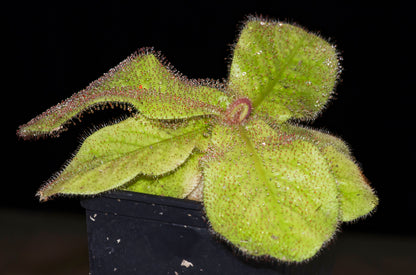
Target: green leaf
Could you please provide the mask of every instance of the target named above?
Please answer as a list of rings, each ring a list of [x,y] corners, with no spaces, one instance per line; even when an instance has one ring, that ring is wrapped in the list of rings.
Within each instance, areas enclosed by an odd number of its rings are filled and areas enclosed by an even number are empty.
[[[64,124],[84,111],[108,103],[118,103],[127,104],[138,110],[146,117],[156,119],[180,119],[205,115],[218,115],[227,108],[228,98],[224,93],[215,88],[213,84],[189,80],[179,75],[159,60],[158,56],[147,50],[143,50],[132,55],[102,77],[92,83],[88,87],[36,117],[18,130],[18,134],[23,137],[27,137],[51,133],[55,134],[62,131]]]
[[[332,94],[339,69],[336,50],[328,42],[298,27],[278,22],[254,18],[248,21],[242,31],[235,47],[230,71],[229,84],[230,88],[240,96],[248,97],[252,101],[255,112],[282,122],[290,118],[305,119],[312,119],[321,111]]]
[[[139,175],[156,176],[168,173],[174,170],[185,162],[196,147],[203,151],[206,147],[207,139],[204,135],[207,131],[208,123],[207,119],[196,119],[185,122],[181,125],[149,120],[140,115],[111,126],[106,127],[94,133],[85,140],[77,154],[61,174],[52,180],[40,190],[38,194],[42,200],[56,194],[95,194],[116,188],[129,182]]]
[[[197,153],[193,153],[188,160],[175,170],[168,173],[168,174],[156,177],[157,178],[152,177],[140,176],[127,186],[121,189],[129,191],[137,192],[155,195],[174,197],[184,199],[201,183],[201,171],[199,165],[199,161],[203,154]]]
[[[275,127],[276,131],[281,131],[293,136],[297,139],[301,139],[314,145],[322,152],[328,163],[331,169],[331,173],[335,178],[338,186],[342,221],[350,221],[366,215],[372,211],[379,202],[373,191],[369,183],[363,175],[359,167],[355,162],[347,145],[340,139],[330,134],[297,125],[292,125],[288,122]]]
[[[300,262],[313,256],[331,237],[337,228],[339,213],[338,193],[336,184],[326,160],[316,146],[304,141],[295,139],[283,132],[277,133],[262,121],[253,119],[247,125],[226,129],[218,124],[213,130],[212,137],[215,144],[226,144],[229,140],[233,141],[227,149],[220,149],[220,153],[212,154],[208,157],[209,161],[204,166],[204,205],[212,228],[223,237],[244,252],[256,256],[269,255],[281,260]]]
[[[304,127],[291,125],[290,123],[286,123],[277,127],[277,131],[283,131],[289,135],[293,135],[298,139],[302,139],[309,142],[319,148],[330,165],[331,171],[337,182],[339,192],[341,215],[341,221],[350,221],[366,215],[372,211],[379,202],[373,191],[369,183],[363,175],[358,165],[355,163],[348,147],[342,140],[332,135],[319,131]]]
[[[351,221],[368,214],[378,205],[378,199],[357,165],[347,156],[341,153],[332,146],[329,146],[324,149],[324,155],[330,164],[332,172],[336,179],[338,185],[342,221]]]

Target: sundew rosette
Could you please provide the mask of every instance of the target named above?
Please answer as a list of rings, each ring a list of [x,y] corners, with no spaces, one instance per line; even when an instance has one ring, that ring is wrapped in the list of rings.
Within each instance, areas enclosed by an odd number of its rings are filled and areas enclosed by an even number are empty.
[[[191,80],[181,75],[157,53],[150,49],[139,50],[86,88],[18,128],[18,135],[27,138],[49,135],[58,136],[72,120],[84,112],[112,105],[128,106],[132,115],[120,122],[104,127],[87,137],[63,170],[40,188],[38,195],[42,201],[60,194],[91,195],[117,189],[202,201],[212,230],[243,253],[259,258],[266,257],[288,262],[300,262],[310,259],[333,237],[341,222],[349,222],[368,215],[378,205],[378,200],[346,144],[340,139],[330,134],[301,125],[316,118],[331,99],[340,70],[336,48],[325,40],[297,26],[250,16],[242,27],[233,49],[228,80],[223,83],[211,80]]]

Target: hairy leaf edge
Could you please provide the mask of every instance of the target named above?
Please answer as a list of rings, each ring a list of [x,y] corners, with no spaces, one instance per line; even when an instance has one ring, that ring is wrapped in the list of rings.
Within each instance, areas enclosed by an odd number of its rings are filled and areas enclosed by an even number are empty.
[[[161,53],[160,51],[156,51],[151,47],[145,47],[138,50],[119,63],[118,65],[112,68],[106,73],[96,80],[92,82],[85,88],[59,103],[48,109],[25,124],[18,127],[16,134],[23,139],[38,138],[42,138],[47,136],[54,137],[59,137],[59,134],[67,129],[68,124],[79,116],[86,112],[97,109],[97,107],[112,103],[125,104],[129,106],[127,107],[137,109],[127,102],[121,101],[113,101],[113,100],[98,102],[86,107],[53,129],[47,131],[35,130],[27,130],[26,128],[30,127],[60,108],[74,98],[82,96],[90,90],[93,89],[102,82],[110,78],[133,60],[148,55],[153,55],[173,76],[191,87],[196,87],[203,86],[215,89],[224,92],[224,95],[227,96],[226,88],[225,84],[217,80],[209,79],[189,79],[173,67]],[[215,106],[210,106],[211,109],[216,111],[212,114],[219,114],[223,112],[222,108]],[[131,87],[130,90],[138,90],[134,87]],[[106,91],[103,93],[111,93],[111,91]],[[103,97],[108,96],[104,94]]]
[[[343,51],[338,50],[336,43],[331,43],[330,38],[327,39],[318,32],[317,33],[310,31],[306,28],[296,23],[297,22],[282,21],[265,16],[261,15],[253,14],[255,15],[247,15],[246,18],[240,21],[237,32],[238,34],[232,44],[230,44],[230,53],[226,59],[227,65],[227,76],[226,80],[224,84],[228,91],[231,95],[236,94],[236,92],[230,91],[229,84],[231,72],[231,67],[233,59],[235,48],[240,38],[242,32],[246,26],[250,22],[262,22],[274,24],[289,24],[295,27],[299,28],[308,33],[314,35],[330,44],[335,50],[336,59],[338,60],[338,68],[333,88],[328,99],[319,111],[315,112],[313,116],[309,117],[301,118],[291,118],[290,120],[301,122],[310,122],[314,120],[321,115],[324,110],[333,102],[337,95],[337,87],[341,79],[340,77],[343,69],[342,65],[342,61],[341,52]]]

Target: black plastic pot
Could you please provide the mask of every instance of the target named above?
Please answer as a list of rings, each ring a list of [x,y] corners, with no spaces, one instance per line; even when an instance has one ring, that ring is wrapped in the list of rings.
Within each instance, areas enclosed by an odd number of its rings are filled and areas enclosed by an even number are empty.
[[[202,208],[202,204],[197,202],[130,192],[113,192],[94,198],[84,200],[80,203],[86,210],[89,250],[90,274],[94,275],[117,274],[173,274],[276,274],[331,274],[333,260],[331,254],[327,251],[306,264],[290,265],[274,262],[258,262],[245,258],[229,246],[210,233]]]

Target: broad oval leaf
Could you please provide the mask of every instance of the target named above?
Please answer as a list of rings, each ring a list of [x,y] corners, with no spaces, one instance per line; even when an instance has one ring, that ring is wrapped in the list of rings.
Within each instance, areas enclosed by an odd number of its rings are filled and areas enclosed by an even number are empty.
[[[337,187],[326,160],[315,146],[307,142],[299,140],[282,132],[278,133],[260,120],[252,120],[245,127],[241,126],[234,127],[232,132],[220,129],[224,126],[217,125],[213,130],[212,137],[233,141],[233,145],[219,154],[213,154],[204,166],[204,206],[213,230],[244,252],[256,256],[268,255],[281,260],[299,262],[312,257],[333,235],[337,227],[339,215],[339,204]],[[217,131],[231,134],[227,135],[215,135]],[[224,144],[221,139],[216,144]]]
[[[236,93],[252,100],[254,111],[258,114],[271,117],[280,121],[284,121],[290,118],[305,119],[312,119],[322,110],[332,93],[339,70],[337,55],[334,47],[321,38],[293,25],[257,18],[253,18],[248,21],[242,30],[235,48],[230,70],[229,87]]]
[[[180,127],[176,124],[149,120],[139,115],[114,125],[106,127],[94,133],[85,140],[78,152],[66,168],[58,177],[54,178],[37,193],[41,199],[46,199],[50,196],[57,194],[95,194],[116,188],[127,183],[139,175],[156,176],[168,173],[174,170],[185,162],[196,147],[203,150],[206,146],[207,139],[203,134],[207,132],[208,124],[207,119],[195,119],[185,123]]]
[[[62,130],[65,123],[82,112],[91,108],[108,103],[122,103],[133,107],[148,118],[159,119],[180,119],[205,115],[219,115],[226,107],[228,103],[228,97],[211,83],[189,80],[175,72],[166,62],[160,61],[161,57],[148,49],[144,49],[132,55],[99,79],[93,82],[86,88],[59,104],[49,109],[19,128],[18,135],[25,137],[58,133]]]

